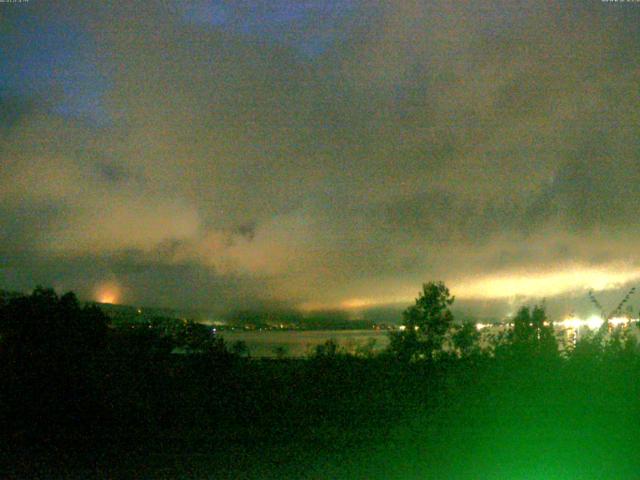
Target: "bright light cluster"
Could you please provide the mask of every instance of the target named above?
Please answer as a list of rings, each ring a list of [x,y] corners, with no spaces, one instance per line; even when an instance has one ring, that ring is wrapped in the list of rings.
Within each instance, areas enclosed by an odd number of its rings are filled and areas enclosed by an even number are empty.
[[[590,330],[596,330],[602,327],[604,320],[601,316],[593,315],[586,319],[581,319],[577,317],[571,317],[555,323],[556,326],[563,328],[568,328],[576,330],[583,328],[586,328]],[[638,320],[625,317],[613,317],[608,320],[608,325],[615,327],[626,325],[633,322],[637,322]]]
[[[604,322],[603,318],[597,315],[593,315],[585,319],[583,319],[573,316],[560,321],[554,322],[553,326],[557,328],[579,330],[585,328],[591,330],[597,330],[601,328]],[[608,320],[609,326],[616,327],[631,324],[639,320],[625,317],[613,317]],[[498,326],[509,326],[513,324],[509,323],[502,323],[498,324],[488,323],[476,323],[476,330],[482,330],[486,328]],[[549,325],[547,321],[544,325]]]
[[[479,331],[484,329],[487,328],[498,325],[504,325],[502,324],[483,323],[476,323],[475,325],[477,330]]]

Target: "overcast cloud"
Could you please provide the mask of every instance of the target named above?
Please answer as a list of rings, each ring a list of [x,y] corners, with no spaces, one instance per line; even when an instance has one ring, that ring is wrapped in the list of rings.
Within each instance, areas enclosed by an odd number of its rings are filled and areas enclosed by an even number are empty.
[[[36,2],[0,5],[0,262],[0,288],[27,289],[41,283],[94,298],[101,285],[117,285],[122,302],[221,310],[276,302],[297,306],[337,306],[358,299],[368,304],[410,301],[424,280],[444,279],[460,299],[505,300],[522,297],[583,296],[586,289],[622,288],[640,279],[637,239],[640,228],[640,8],[633,3],[506,1],[448,2],[406,1],[210,1],[190,2]]]

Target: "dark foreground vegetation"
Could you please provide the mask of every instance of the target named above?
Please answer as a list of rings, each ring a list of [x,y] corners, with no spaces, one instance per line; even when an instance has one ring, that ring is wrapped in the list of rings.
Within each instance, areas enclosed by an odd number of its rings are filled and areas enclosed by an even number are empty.
[[[541,308],[520,310],[513,328],[483,347],[473,327],[455,325],[448,309],[453,300],[443,284],[427,284],[415,304],[404,313],[405,331],[395,334],[389,351],[381,355],[346,355],[329,342],[308,359],[250,360],[238,349],[234,354],[207,327],[186,323],[121,323],[114,326],[96,306],[81,306],[72,293],[58,297],[52,290],[36,289],[32,295],[5,299],[0,308],[0,478],[120,478],[303,479],[637,479],[640,471],[640,358],[630,330],[600,332],[583,339],[574,348],[560,352]]]

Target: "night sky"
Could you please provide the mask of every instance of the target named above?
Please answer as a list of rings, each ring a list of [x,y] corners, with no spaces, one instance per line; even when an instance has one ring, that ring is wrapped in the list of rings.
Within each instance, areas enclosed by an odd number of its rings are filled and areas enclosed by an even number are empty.
[[[562,298],[567,309],[591,288],[616,296],[640,279],[640,4],[599,1],[482,0],[471,2],[393,0],[183,1],[104,2],[31,0],[0,5],[0,288],[27,291],[40,284],[77,292],[83,298],[123,303],[207,309],[220,312],[236,308],[278,305],[303,308],[356,307],[412,301],[424,280],[444,280],[461,302],[511,307],[519,301]]]

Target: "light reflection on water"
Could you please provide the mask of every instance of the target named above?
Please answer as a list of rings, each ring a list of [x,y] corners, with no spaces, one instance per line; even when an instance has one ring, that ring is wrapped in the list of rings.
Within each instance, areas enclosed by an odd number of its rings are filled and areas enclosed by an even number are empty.
[[[316,346],[324,343],[328,340],[335,340],[340,347],[350,353],[369,350],[376,352],[383,350],[389,344],[388,331],[364,330],[334,330],[312,331],[280,330],[258,331],[223,331],[219,333],[230,348],[236,342],[241,341],[245,342],[252,357],[277,357],[279,349],[281,354],[291,357],[300,357],[305,356],[313,352]]]

